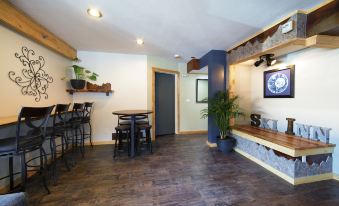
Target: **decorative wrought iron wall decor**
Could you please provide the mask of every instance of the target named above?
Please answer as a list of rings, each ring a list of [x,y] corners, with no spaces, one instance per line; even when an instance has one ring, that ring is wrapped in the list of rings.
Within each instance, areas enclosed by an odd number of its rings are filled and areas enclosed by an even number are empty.
[[[53,82],[53,78],[47,74],[43,68],[45,65],[45,61],[41,55],[37,58],[33,56],[35,56],[35,52],[23,46],[21,52],[23,54],[15,53],[15,57],[18,58],[24,67],[22,70],[22,76],[17,76],[13,70],[8,73],[10,79],[18,85],[21,89],[21,93],[24,95],[34,96],[37,103],[41,100],[41,97],[48,99],[47,89],[49,86],[49,84]]]

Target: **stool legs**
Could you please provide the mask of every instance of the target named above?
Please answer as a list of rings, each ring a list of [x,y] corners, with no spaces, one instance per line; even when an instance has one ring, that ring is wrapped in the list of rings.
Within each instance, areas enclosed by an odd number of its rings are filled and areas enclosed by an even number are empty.
[[[89,127],[89,133],[90,131],[89,136],[90,144],[93,149],[92,136],[92,127],[90,122],[88,123]]]
[[[25,191],[26,187],[27,174],[26,161],[26,154],[24,150],[21,154],[21,191]]]
[[[122,136],[124,133],[120,130],[116,130],[116,136],[114,138],[115,141],[114,146],[114,153],[113,158],[116,158],[117,154],[119,151],[119,147],[123,146],[122,145],[122,138],[123,140]],[[130,137],[130,132],[128,131],[126,131],[127,138],[128,152],[128,156],[130,156],[130,140],[129,135]],[[112,133],[112,137],[113,139],[113,135]]]
[[[56,149],[55,136],[52,136],[50,140],[51,159],[51,173],[54,185],[58,184],[57,183],[56,165]]]
[[[118,146],[118,137],[119,135],[117,129],[116,131],[115,140],[114,149],[114,153],[113,158],[116,158]],[[113,132],[112,135],[113,137]]]
[[[151,133],[149,129],[147,129],[146,132],[146,139],[148,146],[148,148],[151,154],[153,153],[152,144]]]

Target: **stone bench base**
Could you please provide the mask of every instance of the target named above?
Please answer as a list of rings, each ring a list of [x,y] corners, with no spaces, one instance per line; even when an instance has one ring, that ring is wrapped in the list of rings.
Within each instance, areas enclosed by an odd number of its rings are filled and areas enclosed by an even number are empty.
[[[291,157],[287,155],[281,155],[277,152],[260,144],[241,137],[241,136],[233,134],[233,137],[237,140],[237,144],[234,150],[240,154],[255,162],[275,174],[292,184],[295,185],[319,181],[331,179],[333,178],[332,169],[333,159],[331,154],[314,155],[308,159],[310,161],[306,161],[306,158],[300,157]],[[307,163],[311,161],[313,162],[311,164]]]

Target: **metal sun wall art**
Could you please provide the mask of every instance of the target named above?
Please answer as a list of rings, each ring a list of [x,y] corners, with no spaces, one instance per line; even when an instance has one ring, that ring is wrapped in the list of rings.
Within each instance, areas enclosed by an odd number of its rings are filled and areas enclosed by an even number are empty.
[[[47,74],[43,67],[45,66],[45,62],[44,58],[40,55],[37,59],[35,56],[35,52],[34,51],[23,46],[21,52],[23,54],[15,53],[15,57],[18,58],[24,67],[21,72],[23,76],[18,76],[13,70],[8,73],[9,78],[18,85],[21,89],[21,93],[24,95],[34,96],[36,102],[40,102],[41,98],[48,99],[47,91],[49,84],[53,82],[53,78]]]

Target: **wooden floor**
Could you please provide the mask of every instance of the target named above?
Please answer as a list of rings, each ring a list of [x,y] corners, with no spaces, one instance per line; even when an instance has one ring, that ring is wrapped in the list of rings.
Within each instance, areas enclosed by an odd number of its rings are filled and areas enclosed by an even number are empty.
[[[60,178],[58,186],[50,186],[51,194],[47,196],[37,178],[29,182],[28,191],[31,205],[117,205],[169,205],[217,205],[221,206],[228,205],[291,205],[339,205],[339,182],[332,180],[298,186],[294,187],[266,170],[236,153],[226,156],[206,146],[206,136],[183,136],[165,136],[158,138],[153,156],[146,153],[134,159],[129,159],[124,156],[117,160],[113,160],[111,145],[97,146],[93,149],[87,148],[85,159],[77,158],[77,165],[68,173],[60,163]]]

